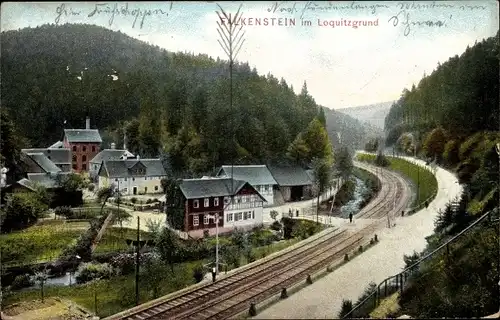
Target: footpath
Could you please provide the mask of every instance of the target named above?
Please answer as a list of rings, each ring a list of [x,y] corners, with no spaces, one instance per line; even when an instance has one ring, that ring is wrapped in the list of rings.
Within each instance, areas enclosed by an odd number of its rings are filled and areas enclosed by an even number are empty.
[[[436,197],[427,208],[408,216],[395,218],[396,227],[381,229],[378,233],[379,243],[340,268],[294,294],[262,311],[253,319],[336,319],[343,299],[349,299],[355,302],[370,282],[380,283],[384,279],[401,271],[404,267],[403,255],[410,255],[414,251],[421,252],[426,246],[426,237],[433,235],[434,223],[438,210],[444,208],[447,203],[462,194],[462,188],[453,174],[441,168],[437,168],[436,177],[438,184],[438,192]],[[423,161],[408,157],[404,159],[416,163],[425,164]],[[362,223],[362,219],[354,220],[354,224]]]

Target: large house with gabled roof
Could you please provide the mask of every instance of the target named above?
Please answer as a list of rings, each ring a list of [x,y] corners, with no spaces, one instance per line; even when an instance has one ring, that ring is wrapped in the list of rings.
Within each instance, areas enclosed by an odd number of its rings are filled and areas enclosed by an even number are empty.
[[[40,148],[22,149],[21,152],[27,155],[32,154],[42,154],[49,160],[54,164],[63,172],[71,172],[71,150],[67,148],[54,148],[51,147],[47,148]]]
[[[180,190],[184,199],[184,231],[187,232],[198,230],[209,230],[215,228],[216,226],[214,217],[218,215],[219,219],[218,227],[231,230],[237,227],[248,227],[263,224],[263,204],[266,200],[251,184],[246,181],[237,180],[229,178],[213,177],[214,178],[190,179],[183,179],[180,185]]]
[[[60,168],[50,159],[42,152],[36,149],[22,149],[21,156],[21,160],[23,163],[23,167],[26,173],[55,173],[62,172],[61,168]]]
[[[268,169],[266,165],[223,165],[219,170],[216,176],[219,177],[232,177],[233,179],[246,181],[252,185],[266,200],[263,206],[272,206],[274,203],[274,190],[277,185],[276,181]]]
[[[86,125],[85,129],[64,129],[63,146],[71,150],[72,152],[72,170],[78,173],[83,172],[87,172],[89,168],[89,163],[100,151],[100,147],[102,140],[98,130],[96,129],[90,129],[90,118],[86,117]]]
[[[132,153],[125,149],[116,149],[115,143],[111,143],[111,149],[105,149],[99,152],[95,157],[90,160],[89,172],[91,179],[97,179],[100,167],[103,161],[120,160],[133,159],[136,157]]]
[[[167,177],[165,169],[160,159],[141,159],[138,157],[135,159],[112,160],[102,161],[98,174],[98,187],[100,188],[112,186],[123,195],[134,195],[141,194],[162,193],[161,180]]]

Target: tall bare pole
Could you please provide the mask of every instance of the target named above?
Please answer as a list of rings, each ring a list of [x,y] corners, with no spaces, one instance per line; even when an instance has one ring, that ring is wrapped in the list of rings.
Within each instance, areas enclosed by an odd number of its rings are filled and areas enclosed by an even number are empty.
[[[229,93],[229,99],[230,115],[229,119],[231,134],[231,140],[234,147],[235,139],[235,133],[233,119],[234,115],[233,108],[233,67],[234,61],[242,47],[245,40],[243,38],[245,31],[242,34],[243,25],[238,23],[241,19],[242,13],[240,12],[242,5],[240,5],[237,12],[233,18],[231,14],[226,13],[224,9],[218,4],[217,5],[220,11],[216,11],[219,19],[217,22],[217,31],[220,37],[217,41],[229,59],[229,80],[230,84]],[[224,209],[230,206],[233,202],[235,192],[234,187],[233,173],[234,167],[234,156],[232,150],[231,153],[231,197],[229,203],[225,205]],[[215,216],[216,222],[216,274],[219,274],[219,245],[218,232],[219,216],[217,212]]]
[[[140,253],[140,219],[141,218],[137,217],[137,237],[136,242],[137,240],[136,251],[136,259],[135,280],[135,305],[138,306],[139,304],[139,273]]]
[[[233,18],[232,15],[225,12],[225,11],[218,3],[217,5],[220,11],[216,11],[219,18],[217,22],[217,31],[220,37],[221,38],[217,41],[228,57],[229,61],[229,76],[230,86],[229,91],[230,121],[231,139],[234,146],[235,139],[235,133],[233,119],[234,115],[233,108],[233,67],[234,61],[242,47],[245,40],[244,38],[245,30],[242,34],[243,25],[237,22],[241,21],[242,14],[240,11],[242,6],[241,4]],[[233,149],[231,152],[231,193],[234,193],[233,171],[234,163]]]

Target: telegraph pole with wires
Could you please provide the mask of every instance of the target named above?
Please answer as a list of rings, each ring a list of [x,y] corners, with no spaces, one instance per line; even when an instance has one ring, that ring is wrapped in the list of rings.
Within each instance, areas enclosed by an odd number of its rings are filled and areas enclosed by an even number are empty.
[[[240,12],[242,6],[241,4],[233,18],[232,15],[225,12],[219,4],[217,5],[221,12],[217,11],[216,12],[219,18],[217,22],[217,31],[220,37],[217,41],[226,54],[229,60],[229,83],[230,81],[229,92],[230,121],[231,139],[234,148],[235,142],[235,134],[233,116],[234,118],[233,105],[233,66],[237,56],[242,47],[245,40],[244,38],[245,30],[242,34],[243,24],[237,24],[243,15]],[[234,150],[231,150],[231,191],[234,192],[233,174],[234,160]]]
[[[234,62],[245,41],[244,37],[243,24],[237,22],[242,19],[242,12],[240,12],[242,5],[239,6],[237,13],[233,16],[229,14],[218,4],[219,11],[215,10],[218,16],[217,27],[217,31],[220,37],[217,41],[229,59],[229,106],[230,110],[229,121],[229,125],[231,133],[231,141],[233,149],[234,149],[236,138],[235,140],[233,100],[233,70]],[[234,201],[234,192],[235,194],[233,177],[234,165],[234,150],[231,150],[231,180],[230,199],[228,203],[224,205],[224,212]],[[219,218],[218,212],[214,217],[216,221],[216,252],[215,271],[217,275],[219,271],[219,250],[218,227],[220,216]]]

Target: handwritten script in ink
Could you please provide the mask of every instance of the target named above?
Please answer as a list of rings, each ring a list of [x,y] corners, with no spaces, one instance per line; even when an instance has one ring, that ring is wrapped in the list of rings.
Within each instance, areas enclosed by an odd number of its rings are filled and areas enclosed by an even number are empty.
[[[344,3],[322,2],[318,3],[310,1],[303,3],[283,1],[276,1],[266,11],[270,13],[288,13],[292,14],[296,13],[300,13],[300,18],[303,18],[308,13],[334,12],[340,10],[348,10],[363,11],[368,10],[373,14],[377,13],[377,9],[385,9],[389,8],[389,5],[383,4],[368,4],[366,3],[353,1],[349,3]]]
[[[453,14],[450,14],[447,19],[441,19],[413,20],[411,14],[413,12],[419,12],[438,9],[440,13],[446,10],[455,10],[455,12],[463,11],[486,10],[487,6],[465,4],[457,5],[446,3],[441,3],[435,1],[427,3],[403,2],[398,2],[396,6],[399,11],[396,15],[391,16],[388,21],[390,23],[395,27],[400,25],[405,27],[403,31],[404,36],[408,36],[414,26],[419,27],[425,27],[436,28],[447,27],[447,23],[453,19]]]
[[[56,8],[56,14],[55,23],[59,24],[61,17],[65,17],[85,15],[89,18],[100,16],[109,16],[108,23],[110,27],[112,25],[116,16],[121,16],[125,17],[129,16],[134,18],[132,28],[134,28],[139,20],[140,22],[139,27],[142,29],[147,16],[160,15],[168,16],[168,12],[172,10],[173,2],[170,2],[170,5],[163,9],[159,8],[149,9],[131,8],[128,3],[96,3],[93,9],[84,14],[82,9],[77,10],[67,6],[63,3]]]

